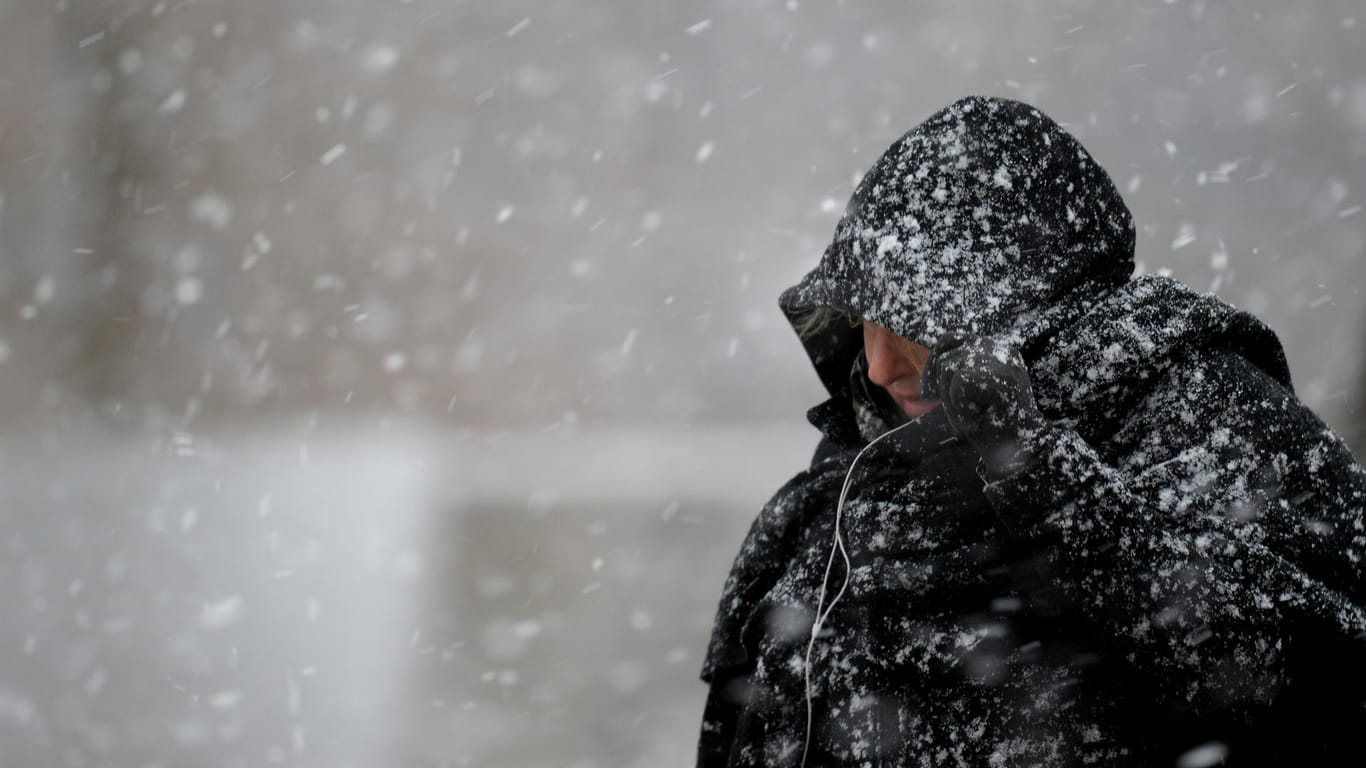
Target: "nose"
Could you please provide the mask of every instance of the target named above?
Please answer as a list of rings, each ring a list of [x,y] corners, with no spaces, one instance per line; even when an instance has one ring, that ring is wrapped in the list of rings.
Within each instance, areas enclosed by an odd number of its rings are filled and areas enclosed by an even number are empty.
[[[919,370],[900,348],[898,337],[890,331],[872,323],[864,323],[865,352],[868,362],[868,378],[876,384],[885,388],[901,378],[917,375]]]

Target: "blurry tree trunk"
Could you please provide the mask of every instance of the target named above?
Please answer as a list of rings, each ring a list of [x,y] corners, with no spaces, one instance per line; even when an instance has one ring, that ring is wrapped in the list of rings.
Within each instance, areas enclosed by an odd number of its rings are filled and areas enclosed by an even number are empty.
[[[87,186],[82,195],[83,225],[90,245],[79,249],[76,279],[81,295],[77,316],[72,318],[73,348],[61,374],[102,413],[120,420],[131,417],[135,411],[120,406],[128,394],[129,372],[135,368],[144,324],[139,304],[145,276],[145,255],[137,253],[131,233],[143,211],[141,189],[151,164],[134,139],[137,126],[129,95],[129,70],[140,57],[138,35],[142,24],[125,22],[132,12],[101,4],[90,6],[79,5],[57,16],[62,50],[68,52],[66,76],[72,78],[89,109],[81,131],[74,137],[83,148]],[[102,33],[103,38],[83,49],[80,43]]]
[[[115,6],[79,4],[60,10],[50,3],[0,3],[0,313],[0,361],[8,367],[0,388],[0,410],[6,421],[38,421],[50,424],[53,414],[79,414],[81,401],[101,402],[118,397],[120,376],[134,356],[139,284],[137,262],[128,252],[121,228],[128,205],[120,183],[131,176],[126,124],[116,116],[123,88],[117,65],[120,35]]]

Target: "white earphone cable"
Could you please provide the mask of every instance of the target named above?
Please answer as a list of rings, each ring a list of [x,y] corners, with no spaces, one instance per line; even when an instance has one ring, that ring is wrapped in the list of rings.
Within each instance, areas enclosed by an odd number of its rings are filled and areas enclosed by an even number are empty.
[[[813,705],[811,687],[811,658],[816,640],[826,620],[847,589],[851,576],[851,565],[841,532],[842,512],[852,480],[855,467],[866,452],[883,439],[916,422],[917,418],[886,431],[871,441],[855,456],[846,474],[837,505],[832,546],[820,589],[804,663],[806,716],[805,741],[802,756],[801,767],[805,768],[812,737]],[[824,605],[824,598],[837,553],[843,558],[845,570],[843,583],[828,605]]]

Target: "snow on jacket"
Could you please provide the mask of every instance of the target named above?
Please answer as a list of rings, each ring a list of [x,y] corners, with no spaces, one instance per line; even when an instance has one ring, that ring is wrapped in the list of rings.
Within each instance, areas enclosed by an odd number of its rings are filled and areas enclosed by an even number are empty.
[[[1279,340],[1259,319],[1163,276],[1133,277],[1132,219],[1109,178],[1070,135],[1033,107],[1007,100],[970,97],[948,106],[894,143],[860,183],[820,264],[779,301],[796,328],[818,308],[832,308],[931,347],[948,333],[1002,338],[1021,349],[1047,428],[1033,432],[1017,472],[996,479],[978,475],[979,457],[937,409],[869,449],[850,473],[852,459],[882,428],[905,420],[866,378],[860,329],[837,321],[803,339],[830,398],[808,414],[824,436],[810,467],[779,490],[754,521],[725,585],[701,677],[711,685],[699,745],[698,766],[789,766],[806,765],[929,766],[1304,764],[1341,758],[1358,765],[1366,709],[1366,565],[1366,475],[1338,437],[1295,397]],[[828,580],[837,498],[848,474],[852,487],[839,525],[850,567],[837,560]],[[815,608],[823,586],[827,606],[847,575],[849,587],[811,644]]]

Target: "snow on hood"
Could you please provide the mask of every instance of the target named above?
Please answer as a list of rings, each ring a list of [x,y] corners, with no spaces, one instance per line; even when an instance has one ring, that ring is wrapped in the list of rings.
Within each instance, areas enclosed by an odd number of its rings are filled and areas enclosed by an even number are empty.
[[[1132,280],[1135,235],[1132,218],[1112,180],[1070,134],[1036,108],[1013,100],[973,96],[958,100],[910,130],[880,157],[857,187],[818,266],[780,297],[780,306],[796,329],[814,309],[832,308],[931,347],[947,333],[1008,336],[1021,345],[1046,401],[1085,406],[1069,392],[1081,380],[1086,397],[1097,396],[1141,366],[1150,373],[1183,348],[1240,333],[1253,335],[1230,346],[1255,350],[1262,366],[1285,383],[1289,382],[1278,340],[1258,321],[1211,296],[1200,296],[1174,281],[1151,277]],[[837,322],[802,340],[819,374],[835,401],[850,399],[849,369],[862,347],[861,330]],[[1089,313],[1108,315],[1091,321],[1086,337],[1051,343],[1051,338]],[[1045,346],[1051,347],[1050,365],[1039,367]],[[1115,314],[1139,315],[1125,326]],[[1079,364],[1087,368],[1081,379],[1071,378]]]
[[[1007,330],[1021,313],[1047,304],[1087,281],[1120,283],[1133,271],[1133,220],[1108,175],[1067,132],[1032,106],[1004,99],[967,97],[951,104],[908,132],[881,156],[857,187],[817,268],[781,297],[781,305],[792,316],[817,305],[835,307],[885,327],[905,337],[931,347],[947,330],[990,336]]]

